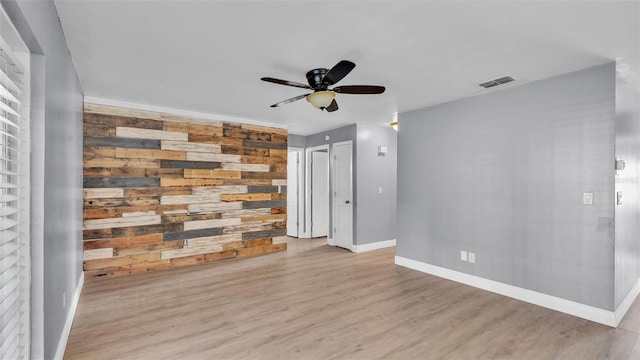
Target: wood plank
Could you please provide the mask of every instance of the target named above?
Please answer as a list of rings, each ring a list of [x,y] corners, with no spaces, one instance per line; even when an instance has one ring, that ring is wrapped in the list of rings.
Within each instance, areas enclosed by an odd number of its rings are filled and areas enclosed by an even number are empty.
[[[157,253],[161,252],[165,250],[172,250],[182,248],[182,243],[179,241],[170,241],[172,242],[150,243],[151,244],[132,245],[128,246],[114,249],[114,256],[127,256],[144,254]]]
[[[276,236],[276,237],[272,237],[272,244],[287,244],[289,236]]]
[[[240,225],[226,226],[223,230],[223,234],[244,233],[252,232],[265,231],[269,231],[273,230],[273,226],[271,223],[251,222],[247,222]]]
[[[124,218],[131,217],[147,216],[151,216],[156,215],[156,211],[133,211],[131,212],[123,212],[121,216]]]
[[[130,167],[126,167],[114,168],[110,168],[109,171],[110,175],[114,177],[151,177],[174,178],[179,178],[183,177],[183,173],[182,169],[170,168],[142,168]],[[167,161],[172,161],[170,160],[164,160]]]
[[[243,202],[243,209],[247,209],[268,208],[273,208],[286,207],[286,201],[282,200],[272,201],[274,200],[269,200],[267,201],[266,201]]]
[[[274,215],[268,214],[270,215],[262,215],[250,216],[242,217],[242,222],[255,222],[270,223],[277,222],[286,221],[286,214],[278,214]]]
[[[272,230],[264,230],[248,232],[243,233],[242,237],[243,241],[256,239],[261,238],[269,238],[281,236],[285,236],[286,234],[286,229],[274,229]]]
[[[161,258],[166,260],[170,259],[183,257],[196,255],[214,252],[219,252],[223,251],[223,246],[218,244],[213,244],[206,247],[188,248],[179,249],[162,251],[161,254]]]
[[[251,185],[253,186],[248,186],[248,193],[277,193],[278,191],[278,187],[276,186],[263,186]]]
[[[192,169],[216,169],[222,167],[220,162],[196,161],[187,161],[181,160],[183,161],[171,160],[161,160],[160,164],[161,168],[169,168]]]
[[[227,202],[225,203],[216,203],[200,204],[196,204],[188,205],[188,209],[190,213],[197,214],[216,212],[231,210],[237,210],[242,209],[242,202]]]
[[[282,179],[286,180],[287,176],[286,172],[281,173],[271,172],[262,172],[246,171],[242,171],[241,176],[244,179]]]
[[[200,143],[184,141],[179,141],[163,140],[160,145],[162,150],[173,150],[189,152],[217,153],[221,153],[221,144]]]
[[[83,123],[88,124],[93,124],[103,126],[139,128],[161,130],[163,125],[162,122],[152,120],[128,115],[112,114],[105,114],[85,113],[83,119]]]
[[[254,216],[269,215],[271,214],[271,208],[263,208],[261,209],[252,209],[232,210],[226,211],[221,214],[222,218],[241,218]]]
[[[157,233],[147,235],[123,237],[103,239],[87,240],[83,241],[83,249],[88,250],[106,248],[119,248],[123,247],[143,245],[147,244],[162,243],[162,234]]]
[[[231,146],[227,145],[222,145],[222,154],[231,154],[241,156],[261,156],[266,157],[270,156],[270,150],[266,148],[251,148],[242,146],[238,147]]]
[[[161,186],[165,187],[172,186],[174,187],[179,186],[197,187],[198,186],[218,186],[223,184],[223,180],[211,179],[197,179],[165,178],[161,178]]]
[[[96,158],[111,158],[115,156],[115,148],[93,147],[89,147],[85,146],[83,149],[83,159],[88,160]]]
[[[160,186],[160,178],[154,177],[143,178],[129,177],[111,177],[107,178],[84,178],[83,183],[83,188],[110,188],[119,187],[155,187]]]
[[[115,228],[109,229],[112,237],[127,237],[134,236],[155,234],[159,233],[178,232],[183,230],[183,225],[180,223],[173,224],[169,223],[170,224],[165,224],[142,226],[138,226]]]
[[[111,169],[107,168],[97,167],[84,167],[83,170],[83,177],[111,177],[112,175]]]
[[[84,199],[101,198],[118,198],[124,196],[124,190],[121,188],[93,188],[89,189],[83,189]]]
[[[121,218],[101,219],[84,220],[83,225],[84,230],[98,229],[126,227],[133,226],[140,226],[160,224],[161,222],[161,217],[156,215],[151,216],[142,216]]]
[[[163,241],[169,241],[182,240],[186,239],[220,235],[222,234],[222,228],[208,228],[206,229],[202,229],[185,231],[173,232],[168,232],[163,234]]]
[[[83,137],[115,137],[115,126],[102,126],[102,125],[83,123]]]
[[[241,147],[243,143],[241,139],[227,138],[220,136],[213,135],[207,134],[197,134],[189,133],[189,142],[206,143],[210,143],[222,145],[227,145],[235,147]]]
[[[111,208],[98,208],[94,209],[84,209],[83,212],[83,220],[92,219],[99,219],[110,218],[115,216],[115,209]]]
[[[166,131],[172,131],[189,133],[202,134],[209,134],[218,136],[222,136],[223,133],[222,124],[218,122],[211,121],[211,124],[203,124],[205,123],[197,124],[193,123],[191,118],[189,122],[173,122],[165,121],[163,129]]]
[[[125,158],[154,159],[182,160],[186,160],[186,152],[179,151],[165,150],[145,149],[123,148],[115,148],[115,158]]]
[[[220,194],[215,194],[203,195],[197,194],[199,195],[175,195],[163,196],[160,198],[160,202],[162,205],[181,204],[197,204],[212,203],[216,203],[220,202]]]
[[[245,139],[243,143],[245,147],[266,148],[269,149],[287,149],[287,143],[256,140]]]
[[[223,179],[229,178],[234,179],[238,179],[242,176],[240,171],[223,170],[215,169],[211,170],[203,169],[184,169],[184,177],[188,179],[191,178],[200,178]]]
[[[254,172],[270,172],[270,166],[265,164],[251,164],[231,163],[222,163],[222,169],[227,170],[249,171]]]
[[[141,128],[125,127],[118,126],[116,129],[116,137],[133,138],[141,139],[158,140],[169,140],[184,141],[188,141],[188,134],[180,132],[173,132],[160,130],[142,129]]]
[[[223,186],[212,186],[198,187],[194,187],[192,191],[194,195],[222,194],[244,194],[248,192],[248,187],[244,185],[225,185]]]
[[[186,152],[186,160],[193,161],[219,162],[222,163],[240,163],[241,159],[240,155],[219,154],[213,153],[191,152]]]
[[[247,124],[241,124],[241,129],[250,131],[265,132],[287,136],[288,134],[288,130],[284,128],[267,127],[263,126]]]
[[[201,220],[221,219],[221,213],[216,213],[214,214],[166,214],[162,216],[163,223],[182,223],[190,221]]]
[[[112,258],[114,254],[113,248],[99,248],[101,249],[84,250],[83,255],[83,259],[84,261],[89,260],[99,259]]]
[[[251,185],[262,186],[271,185],[273,182],[269,179],[224,179],[223,182],[224,185],[247,185],[247,186]]]
[[[124,167],[147,168],[160,168],[160,160],[144,159],[132,159],[110,158],[96,158],[94,159],[85,159],[82,165],[86,168],[120,168]]]
[[[271,183],[272,183],[273,186],[286,186],[287,184],[287,183],[286,179],[273,179]]]
[[[119,210],[131,211],[130,207],[149,209],[150,207],[154,208],[161,204],[159,197],[137,197],[135,198],[111,198],[89,199],[84,199],[84,209],[91,209],[109,207],[118,207],[115,210],[117,215]]]
[[[255,193],[253,194],[224,194],[220,195],[220,200],[223,201],[260,201],[271,200],[271,194],[259,194]]]
[[[185,231],[212,228],[221,228],[226,226],[235,225],[239,225],[242,221],[238,218],[229,218],[225,219],[218,219],[204,220],[188,221],[184,222],[184,227]]]
[[[151,254],[144,254],[131,256],[117,257],[106,259],[102,259],[90,260],[84,261],[84,270],[93,270],[105,268],[144,263],[151,262],[156,262],[160,260],[160,253],[153,253]]]
[[[118,148],[128,148],[151,149],[161,149],[161,144],[160,140],[155,140],[135,138],[111,137],[100,137],[84,136],[84,147],[91,146]]]
[[[190,248],[195,247],[199,247],[208,246],[212,244],[218,244],[222,245],[228,243],[242,241],[242,236],[238,232],[233,234],[226,234],[206,237],[196,238],[185,240],[186,246]]]

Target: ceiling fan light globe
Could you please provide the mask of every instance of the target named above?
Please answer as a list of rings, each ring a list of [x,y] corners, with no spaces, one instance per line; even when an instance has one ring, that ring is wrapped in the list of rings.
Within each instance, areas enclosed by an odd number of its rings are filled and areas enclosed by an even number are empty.
[[[319,109],[322,109],[327,107],[331,104],[335,97],[335,93],[332,91],[326,90],[322,91],[317,91],[308,95],[305,99],[315,107]]]

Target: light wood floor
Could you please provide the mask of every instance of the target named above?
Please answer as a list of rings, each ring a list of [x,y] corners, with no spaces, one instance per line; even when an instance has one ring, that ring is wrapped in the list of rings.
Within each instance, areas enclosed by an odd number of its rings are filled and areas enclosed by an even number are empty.
[[[640,303],[636,301],[619,328],[615,329],[394,265],[394,247],[358,254],[327,246],[324,240],[289,240],[289,251],[252,258],[227,260],[216,263],[116,279],[102,279],[85,283],[64,359],[357,359],[395,358],[404,359],[640,359]]]

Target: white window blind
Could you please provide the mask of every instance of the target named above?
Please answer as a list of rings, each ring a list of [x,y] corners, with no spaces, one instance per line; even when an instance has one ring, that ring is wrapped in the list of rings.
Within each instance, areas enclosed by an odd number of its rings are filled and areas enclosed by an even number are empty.
[[[28,115],[28,90],[26,86],[25,67],[19,60],[23,57],[13,50],[10,42],[15,40],[17,35],[3,10],[0,14],[0,354],[2,359],[28,359],[30,342],[30,281],[29,190],[29,157],[30,141]]]

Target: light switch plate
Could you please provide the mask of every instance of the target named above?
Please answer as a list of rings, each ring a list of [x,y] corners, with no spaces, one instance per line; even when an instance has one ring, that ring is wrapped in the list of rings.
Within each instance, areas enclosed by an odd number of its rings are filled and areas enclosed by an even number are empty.
[[[593,193],[583,193],[583,204],[588,205],[592,205],[593,203]]]
[[[381,194],[383,192],[382,187],[378,187],[378,193]]]
[[[463,261],[467,261],[467,252],[465,251],[461,251],[460,254],[461,260]]]
[[[616,201],[617,205],[622,205],[623,203],[622,194],[623,196],[622,192],[617,192],[616,195]]]

